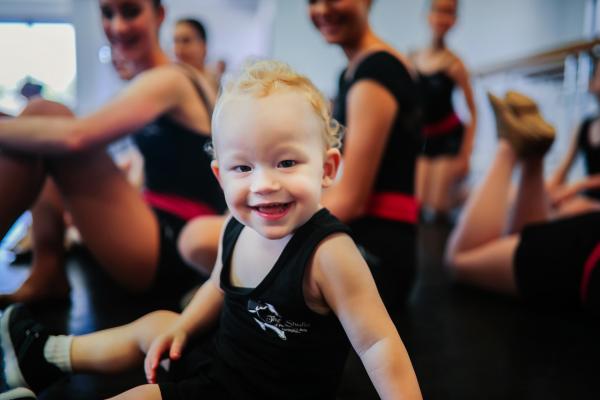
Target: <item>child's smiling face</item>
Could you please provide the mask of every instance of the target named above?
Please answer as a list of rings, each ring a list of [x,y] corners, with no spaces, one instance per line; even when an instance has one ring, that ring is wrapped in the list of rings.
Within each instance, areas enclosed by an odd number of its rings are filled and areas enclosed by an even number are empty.
[[[293,90],[281,90],[264,97],[254,97],[250,95],[243,95],[232,98],[224,105],[214,127],[214,145],[217,159],[213,162],[213,169],[222,186],[228,206],[234,217],[268,239],[280,239],[292,233],[309,219],[320,207],[322,189],[332,184],[339,162],[339,152],[335,149],[326,150],[322,133],[323,127],[314,110],[304,96]]]

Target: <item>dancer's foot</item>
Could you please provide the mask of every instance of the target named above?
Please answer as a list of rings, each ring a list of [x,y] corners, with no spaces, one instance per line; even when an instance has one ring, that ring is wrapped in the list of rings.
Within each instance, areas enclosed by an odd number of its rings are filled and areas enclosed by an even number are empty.
[[[505,96],[506,103],[519,120],[523,121],[537,128],[541,135],[547,138],[547,143],[548,147],[544,150],[542,154],[545,153],[552,143],[555,135],[555,128],[542,118],[537,103],[531,98],[519,92],[513,91],[508,91]]]
[[[517,91],[510,90],[506,92],[504,100],[508,106],[513,112],[517,117],[526,114],[539,114],[539,110],[536,102],[531,98]]]
[[[42,302],[67,302],[70,298],[70,285],[66,275],[62,274],[55,276],[37,276],[42,274],[32,273],[21,286],[15,292],[8,294],[0,294],[0,309],[3,309],[14,303],[34,304]]]
[[[488,96],[495,114],[498,132],[499,137],[507,139],[515,151],[519,158],[526,158],[532,156],[542,156],[549,149],[555,138],[555,132],[554,127],[546,122],[537,111],[537,106],[531,103],[523,102],[520,112],[521,114],[517,116],[513,110],[508,106],[507,102],[489,93]],[[512,92],[513,101],[515,96],[516,92]]]

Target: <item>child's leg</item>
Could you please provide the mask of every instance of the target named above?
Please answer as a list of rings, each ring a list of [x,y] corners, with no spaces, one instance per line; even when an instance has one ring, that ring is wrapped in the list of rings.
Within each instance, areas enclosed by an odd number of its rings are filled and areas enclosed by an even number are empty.
[[[133,388],[121,394],[111,398],[108,400],[137,400],[141,399],[148,400],[163,400],[158,385],[154,384],[148,384]]]
[[[71,361],[73,372],[86,372],[113,373],[122,371],[142,365],[145,355],[153,340],[171,326],[179,314],[168,311],[157,311],[146,315],[129,324],[73,338],[71,350]]]
[[[63,377],[65,373],[84,372],[115,373],[141,366],[146,352],[155,338],[173,325],[178,314],[167,311],[158,311],[147,315],[127,325],[73,338],[65,336],[50,336],[45,328],[33,320],[25,308],[19,305],[15,305],[8,308],[0,319],[1,354],[2,358],[2,380],[8,388],[24,386],[40,392]]]
[[[543,157],[539,156],[524,160],[522,164],[521,178],[518,186],[516,200],[513,209],[508,228],[508,232],[513,233],[520,232],[525,225],[536,222],[542,222],[548,220],[550,213],[550,203],[545,186],[543,172]]]
[[[518,241],[517,236],[502,237],[509,212],[509,195],[512,173],[517,161],[516,153],[505,140],[500,139],[495,157],[487,174],[480,186],[473,192],[468,201],[456,227],[452,233],[446,249],[446,261],[456,274],[457,279],[493,290],[511,293],[515,293],[516,289],[513,274],[513,257]]]

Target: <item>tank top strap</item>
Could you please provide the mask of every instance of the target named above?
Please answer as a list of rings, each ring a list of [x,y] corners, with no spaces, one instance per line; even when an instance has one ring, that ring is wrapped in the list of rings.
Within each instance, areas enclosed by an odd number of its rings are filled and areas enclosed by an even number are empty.
[[[212,116],[213,110],[213,106],[209,99],[208,95],[200,83],[195,75],[196,73],[191,67],[185,64],[181,63],[176,63],[175,65],[179,66],[190,81],[194,87],[202,102],[206,108],[208,112],[209,116]]]
[[[319,211],[305,224],[295,233],[294,237],[289,244],[290,249],[289,254],[290,256],[286,263],[286,272],[282,274],[280,273],[277,279],[278,283],[281,287],[294,288],[293,293],[290,293],[291,298],[300,303],[305,304],[303,292],[303,282],[306,269],[318,246],[324,239],[336,233],[344,233],[351,235],[350,228],[342,223],[330,213],[327,209],[324,208]]]
[[[236,218],[231,217],[228,222],[225,228],[223,233],[222,246],[222,255],[221,259],[224,271],[228,265],[229,265],[234,248],[238,238],[242,231],[245,226],[235,219]]]

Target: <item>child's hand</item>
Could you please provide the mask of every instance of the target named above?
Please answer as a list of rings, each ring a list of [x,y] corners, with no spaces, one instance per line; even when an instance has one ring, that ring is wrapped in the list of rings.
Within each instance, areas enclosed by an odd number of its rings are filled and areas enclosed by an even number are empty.
[[[152,343],[146,355],[145,360],[144,367],[147,380],[150,383],[156,383],[156,370],[160,362],[164,357],[163,357],[168,351],[168,359],[175,360],[180,358],[183,349],[187,341],[187,334],[183,331],[179,330],[177,331],[171,332],[158,336]]]

